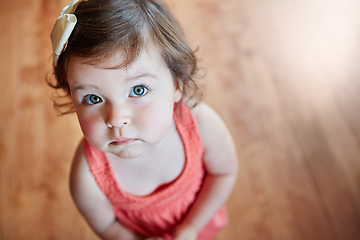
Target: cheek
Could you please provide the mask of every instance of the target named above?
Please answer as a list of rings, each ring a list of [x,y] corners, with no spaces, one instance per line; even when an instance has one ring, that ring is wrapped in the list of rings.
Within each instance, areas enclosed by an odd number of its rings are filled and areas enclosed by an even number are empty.
[[[170,126],[172,122],[173,114],[173,105],[169,104],[165,104],[161,103],[163,104],[155,104],[146,108],[142,110],[142,114],[137,115],[141,117],[137,117],[138,122],[142,127],[144,131],[150,131],[153,133],[162,135],[162,132],[167,131]]]
[[[96,134],[98,137],[101,133],[102,123],[101,125],[100,121],[95,118],[79,118],[79,120],[80,126],[85,137],[89,139],[92,139],[96,138]]]

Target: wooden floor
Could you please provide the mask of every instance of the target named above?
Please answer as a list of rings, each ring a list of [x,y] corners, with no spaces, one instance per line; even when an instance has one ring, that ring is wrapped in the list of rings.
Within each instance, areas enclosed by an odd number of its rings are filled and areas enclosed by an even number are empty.
[[[231,225],[217,238],[227,240],[360,240],[360,2],[356,0],[301,0],[223,0],[167,0],[183,27],[193,47],[199,46],[200,65],[207,69],[207,92],[206,101],[220,113],[228,125],[236,142],[239,157],[240,173],[235,190],[228,203]],[[0,0],[0,86],[2,97],[0,108],[0,240],[40,240],[97,239],[75,209],[68,191],[68,180],[71,157],[81,135],[75,115],[57,117],[49,99],[52,91],[45,83],[45,79],[51,72],[51,49],[49,35],[54,21],[67,0]]]

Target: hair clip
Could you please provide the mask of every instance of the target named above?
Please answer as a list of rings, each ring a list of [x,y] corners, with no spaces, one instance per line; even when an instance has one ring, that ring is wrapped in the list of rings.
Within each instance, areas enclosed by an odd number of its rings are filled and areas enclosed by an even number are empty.
[[[53,55],[54,59],[53,60],[54,66],[57,66],[60,55],[64,52],[67,46],[68,40],[77,22],[77,17],[72,13],[74,13],[78,5],[82,0],[74,0],[64,7],[60,15],[57,19],[54,26],[50,36],[52,43],[53,51]]]

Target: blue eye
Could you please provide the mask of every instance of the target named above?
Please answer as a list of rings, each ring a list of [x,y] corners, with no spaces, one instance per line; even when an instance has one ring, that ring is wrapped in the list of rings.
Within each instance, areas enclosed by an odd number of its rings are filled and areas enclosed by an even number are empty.
[[[102,102],[102,100],[99,96],[91,94],[88,94],[90,95],[86,95],[83,99],[83,102],[90,105],[98,104],[98,103]]]
[[[131,90],[130,94],[128,95],[131,97],[140,97],[146,95],[148,91],[148,88],[146,86],[142,85],[137,85],[139,86],[134,86]]]

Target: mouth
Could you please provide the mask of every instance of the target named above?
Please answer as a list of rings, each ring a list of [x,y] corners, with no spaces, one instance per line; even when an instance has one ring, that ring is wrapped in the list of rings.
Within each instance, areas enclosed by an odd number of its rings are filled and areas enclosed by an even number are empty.
[[[110,145],[120,146],[122,145],[126,145],[137,141],[137,139],[127,138],[118,138],[120,139],[116,139],[110,142]]]

